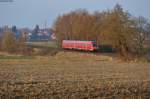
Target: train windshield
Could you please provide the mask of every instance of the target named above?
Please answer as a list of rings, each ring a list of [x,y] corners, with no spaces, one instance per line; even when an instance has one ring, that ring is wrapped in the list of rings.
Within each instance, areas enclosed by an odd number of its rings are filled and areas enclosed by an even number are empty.
[[[97,43],[96,42],[92,42],[94,47],[97,47]]]

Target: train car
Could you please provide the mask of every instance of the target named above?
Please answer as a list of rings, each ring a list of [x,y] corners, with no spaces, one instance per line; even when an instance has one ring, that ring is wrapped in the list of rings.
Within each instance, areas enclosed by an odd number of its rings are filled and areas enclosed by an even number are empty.
[[[84,41],[70,40],[63,40],[62,43],[62,48],[65,49],[74,49],[81,50],[90,51],[94,51],[98,49],[97,43],[94,41]]]

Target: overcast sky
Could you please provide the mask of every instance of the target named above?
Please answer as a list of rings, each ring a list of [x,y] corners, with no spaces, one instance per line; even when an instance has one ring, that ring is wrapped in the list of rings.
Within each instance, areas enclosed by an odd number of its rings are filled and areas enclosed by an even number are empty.
[[[91,12],[98,11],[96,10],[101,11],[113,8],[117,3],[121,4],[125,10],[129,11],[132,15],[137,16],[141,15],[142,16],[146,16],[144,17],[150,18],[150,0],[14,0],[14,2],[0,2],[0,26],[6,25],[10,26],[15,25],[18,27],[27,27],[31,28],[35,27],[36,24],[39,24],[42,29],[44,26],[45,21],[47,21],[47,27],[51,27],[53,23],[59,15],[81,8],[86,9]]]

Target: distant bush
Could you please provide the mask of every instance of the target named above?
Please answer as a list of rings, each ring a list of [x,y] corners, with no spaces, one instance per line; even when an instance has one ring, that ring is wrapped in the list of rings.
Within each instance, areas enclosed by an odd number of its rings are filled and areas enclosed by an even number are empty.
[[[13,33],[8,31],[6,32],[5,32],[2,38],[1,43],[1,50],[7,52],[12,53],[16,52],[17,47],[18,48],[16,39]]]
[[[16,50],[18,52],[16,53],[25,54],[31,54],[32,50],[31,48],[27,46],[25,42],[26,42],[26,38],[22,35],[17,39],[17,46],[18,46]]]
[[[4,31],[2,38],[0,40],[0,50],[4,52],[7,52],[13,54],[11,53],[15,54],[30,55],[32,55],[33,49],[30,47],[29,47],[25,44],[26,40],[25,39],[22,35],[18,38],[15,37],[14,33],[10,31],[6,31],[5,33]]]
[[[57,54],[58,50],[54,48],[33,48],[33,52],[32,55],[34,55],[47,56],[48,55],[53,56]]]

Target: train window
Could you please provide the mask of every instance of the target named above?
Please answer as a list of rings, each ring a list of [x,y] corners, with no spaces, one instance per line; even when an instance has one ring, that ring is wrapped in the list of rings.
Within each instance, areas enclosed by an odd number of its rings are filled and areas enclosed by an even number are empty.
[[[96,42],[93,42],[93,46],[96,47],[97,47],[97,46]]]

